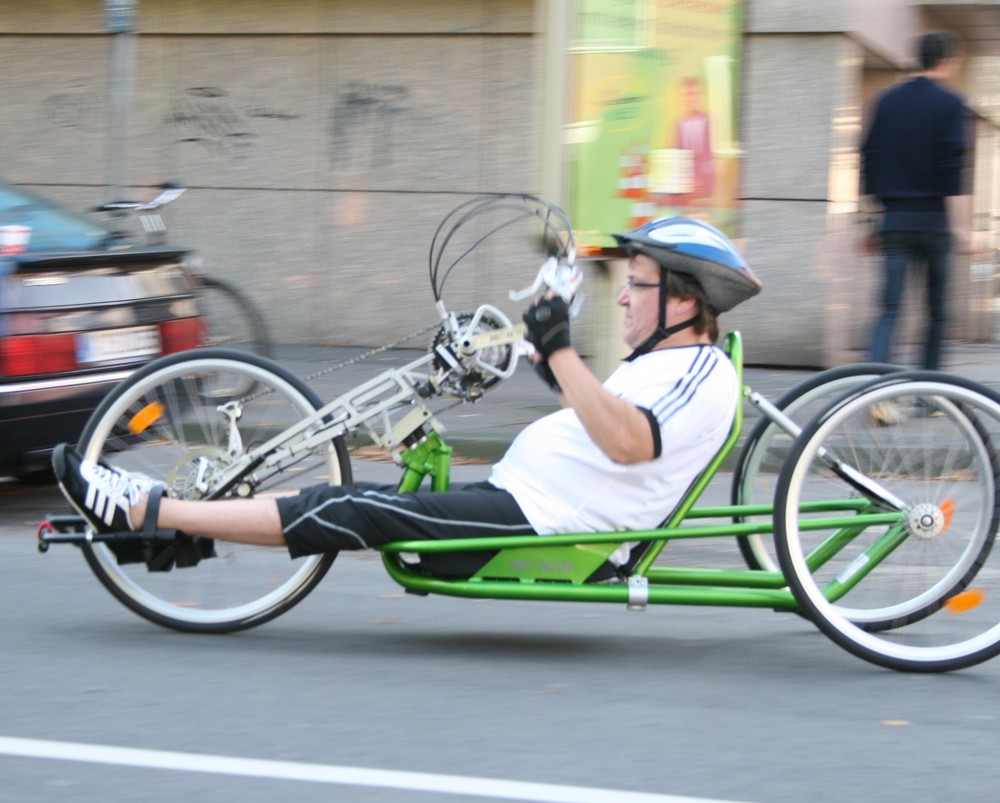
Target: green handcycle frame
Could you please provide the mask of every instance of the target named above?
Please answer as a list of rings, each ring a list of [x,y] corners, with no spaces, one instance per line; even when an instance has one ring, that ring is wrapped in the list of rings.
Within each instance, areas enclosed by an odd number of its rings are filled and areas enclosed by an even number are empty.
[[[728,505],[697,508],[695,504],[737,444],[743,425],[743,407],[738,405],[727,440],[698,477],[663,526],[651,530],[421,541],[397,541],[380,548],[385,568],[395,581],[412,592],[472,598],[623,603],[636,610],[650,604],[755,607],[794,611],[799,607],[781,572],[654,566],[656,560],[670,540],[747,536],[774,533],[774,504]],[[903,513],[880,510],[866,498],[804,504],[803,511],[831,513],[830,517],[816,517],[800,523],[801,529],[837,529],[806,558],[813,569],[823,564],[868,526],[890,525],[889,530],[867,549],[868,564],[848,581],[827,587],[827,598],[834,602],[855,586],[905,539],[902,525]],[[449,488],[452,449],[434,432],[423,443],[403,454],[404,472],[398,491],[416,492],[429,475],[433,492]],[[407,554],[445,554],[471,551],[498,551],[485,566],[467,580],[436,578],[420,571],[402,557]],[[624,542],[646,542],[650,545],[630,572],[627,582],[597,583],[585,581]],[[743,347],[738,331],[726,336],[725,346],[742,385]],[[689,522],[724,518],[726,523],[693,525]],[[742,522],[741,518],[769,516],[768,521]]]

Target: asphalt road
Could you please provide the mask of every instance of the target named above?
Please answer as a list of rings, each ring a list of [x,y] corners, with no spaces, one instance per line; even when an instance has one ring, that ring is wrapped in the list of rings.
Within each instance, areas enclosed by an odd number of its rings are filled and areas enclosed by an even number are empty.
[[[947,676],[902,675],[868,665],[839,649],[798,616],[767,611],[676,607],[629,613],[623,607],[421,598],[401,593],[370,554],[342,555],[314,594],[290,614],[254,630],[230,636],[190,636],[159,628],[126,611],[100,587],[73,546],[38,555],[32,534],[41,513],[63,507],[55,489],[0,483],[0,799],[13,801],[204,800],[442,801],[511,800],[547,801],[712,800],[766,802],[996,800],[1000,769],[994,757],[1000,697],[1000,660]],[[672,558],[739,566],[733,544],[670,546]],[[456,469],[456,479],[485,471],[473,466]],[[709,492],[724,498],[725,475]],[[385,469],[362,465],[361,474]]]

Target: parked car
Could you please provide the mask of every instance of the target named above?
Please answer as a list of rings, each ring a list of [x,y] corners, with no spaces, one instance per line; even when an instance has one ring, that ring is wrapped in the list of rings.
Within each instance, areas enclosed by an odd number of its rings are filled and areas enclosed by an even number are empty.
[[[109,389],[135,369],[155,357],[203,345],[206,329],[197,305],[197,286],[191,272],[192,254],[180,248],[139,246],[86,216],[72,212],[23,189],[0,183],[0,310],[0,476],[46,476],[51,449],[61,441],[75,441],[92,410]]]

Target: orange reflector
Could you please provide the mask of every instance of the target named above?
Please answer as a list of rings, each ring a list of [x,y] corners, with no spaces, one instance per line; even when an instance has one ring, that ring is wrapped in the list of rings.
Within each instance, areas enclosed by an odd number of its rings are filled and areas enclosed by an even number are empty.
[[[946,610],[951,614],[956,614],[968,611],[980,605],[985,601],[986,595],[985,589],[979,588],[967,590],[959,593],[947,600],[945,604]]]
[[[164,404],[157,402],[152,402],[137,413],[129,420],[128,429],[131,434],[138,434],[144,431],[161,417],[165,411]]]
[[[943,501],[939,506],[944,518],[942,533],[947,532],[950,528],[953,518],[955,510],[955,501],[951,497]]]

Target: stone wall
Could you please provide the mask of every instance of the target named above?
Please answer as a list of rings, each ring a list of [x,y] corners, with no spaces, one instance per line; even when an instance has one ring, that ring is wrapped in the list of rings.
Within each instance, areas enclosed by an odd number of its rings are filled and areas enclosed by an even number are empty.
[[[537,191],[539,81],[535,9],[532,0],[402,0],[365,4],[319,0],[232,3],[221,0],[139,2],[128,147],[125,157],[134,194],[167,179],[185,184],[191,191],[165,212],[173,239],[201,251],[207,271],[236,280],[265,307],[276,338],[284,342],[380,343],[427,324],[435,313],[427,281],[427,251],[437,222],[469,193]],[[98,0],[56,0],[28,4],[0,1],[0,96],[7,113],[0,120],[0,141],[8,158],[4,179],[33,186],[81,210],[108,199],[111,112],[109,89],[112,37],[103,32]],[[495,267],[477,263],[476,272],[491,272],[467,281],[463,292],[476,293],[507,280],[522,287],[538,267],[537,256],[494,252]]]

